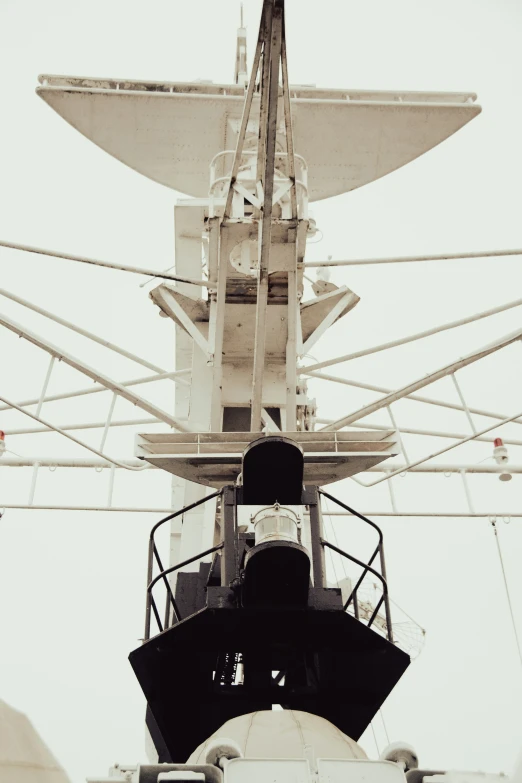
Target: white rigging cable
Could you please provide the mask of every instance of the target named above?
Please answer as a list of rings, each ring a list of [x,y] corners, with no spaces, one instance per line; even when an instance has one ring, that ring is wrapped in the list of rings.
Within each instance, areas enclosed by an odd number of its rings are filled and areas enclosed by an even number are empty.
[[[373,722],[370,722],[370,724],[372,731],[375,744],[377,752],[378,757],[380,756],[380,752],[379,747],[376,736],[375,730],[373,724]]]
[[[380,715],[387,741],[388,745],[390,744],[390,741],[385,721],[382,709],[381,707],[379,710],[379,715]]]
[[[495,519],[489,521],[493,528],[502,572],[506,595],[508,605],[511,618],[512,625],[517,647],[519,659],[522,665],[522,651],[517,629],[510,593],[507,578],[503,557],[502,553]]]

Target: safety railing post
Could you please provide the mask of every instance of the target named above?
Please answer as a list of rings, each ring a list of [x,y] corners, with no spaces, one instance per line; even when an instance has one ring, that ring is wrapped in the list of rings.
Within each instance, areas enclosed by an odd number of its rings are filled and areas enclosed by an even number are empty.
[[[148,587],[152,580],[153,564],[153,554],[154,544],[152,536],[149,539],[148,554],[147,577],[146,607],[145,620],[144,641],[147,641],[150,637],[151,604],[152,599],[151,594],[148,589]]]
[[[387,630],[387,637],[390,642],[394,642],[392,625],[390,604],[388,592],[384,590],[383,596],[384,600],[385,614]],[[382,576],[387,585],[386,565],[385,561],[383,544],[380,540],[379,547],[379,552],[380,568]]]
[[[309,505],[311,549],[314,587],[324,587],[326,574],[324,546],[322,542],[323,538],[323,527],[320,500],[317,488],[313,488],[314,496],[314,502]]]
[[[224,487],[222,507],[222,537],[223,551],[221,573],[221,586],[228,586],[237,578],[238,574],[237,534],[236,527],[236,500],[235,496],[236,492],[235,487],[231,486]]]

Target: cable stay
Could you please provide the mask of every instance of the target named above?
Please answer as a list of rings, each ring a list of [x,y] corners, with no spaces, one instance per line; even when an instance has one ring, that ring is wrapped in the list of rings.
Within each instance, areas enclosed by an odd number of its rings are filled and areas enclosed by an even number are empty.
[[[522,649],[519,637],[512,604],[511,596],[507,579],[506,571],[499,539],[496,520],[492,519],[490,523],[493,528],[498,555],[501,568],[506,597],[511,620],[512,627],[516,643],[519,659],[522,667]]]

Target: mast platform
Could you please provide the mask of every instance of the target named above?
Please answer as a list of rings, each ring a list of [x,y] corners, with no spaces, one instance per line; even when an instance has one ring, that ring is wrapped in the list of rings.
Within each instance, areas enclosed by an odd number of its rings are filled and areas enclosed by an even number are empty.
[[[137,456],[155,466],[190,481],[218,488],[236,482],[241,470],[242,455],[246,447],[256,438],[263,437],[262,433],[243,432],[224,432],[220,433],[161,433],[141,434],[137,436],[136,449]],[[359,431],[277,432],[278,436],[294,440],[304,451],[304,480],[306,484],[325,485],[359,473],[391,457],[396,456],[393,452],[396,442],[390,439],[394,434],[393,430],[385,431],[379,430]]]

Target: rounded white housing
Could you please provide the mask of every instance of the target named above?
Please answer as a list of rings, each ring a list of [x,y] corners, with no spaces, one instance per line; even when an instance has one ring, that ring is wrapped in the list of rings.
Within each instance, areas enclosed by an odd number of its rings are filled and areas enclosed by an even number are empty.
[[[255,514],[252,518],[252,522],[255,534],[255,545],[272,541],[288,541],[298,543],[298,531],[300,524],[299,516],[291,509],[287,507],[283,507],[276,503],[274,506],[262,509]]]

